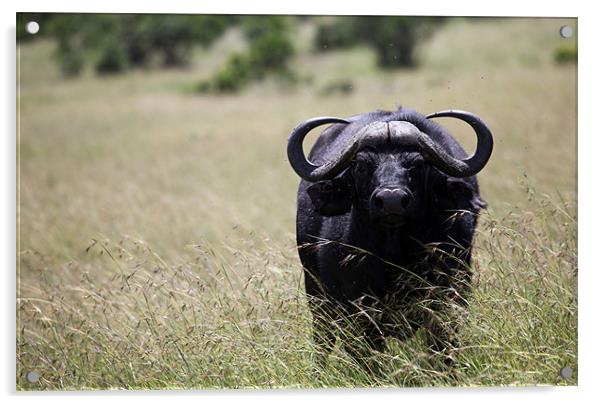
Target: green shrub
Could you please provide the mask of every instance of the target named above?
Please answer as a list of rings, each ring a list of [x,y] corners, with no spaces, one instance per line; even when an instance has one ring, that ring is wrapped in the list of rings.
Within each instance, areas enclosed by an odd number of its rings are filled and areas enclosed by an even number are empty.
[[[128,65],[128,56],[123,44],[116,40],[107,41],[100,54],[100,58],[96,61],[95,68],[96,72],[100,74],[113,74],[121,72],[127,69]]]
[[[191,28],[191,35],[194,42],[206,47],[209,46],[222,35],[229,26],[237,22],[238,16],[232,15],[199,15],[195,16],[185,16],[189,19],[188,22]]]
[[[196,88],[198,92],[205,93],[213,92],[216,93],[222,93],[235,92],[241,89],[243,85],[253,77],[254,73],[251,65],[247,56],[237,53],[232,56],[229,60],[215,75],[212,79],[201,81]]]
[[[109,72],[114,73],[121,72],[133,67],[146,66],[156,60],[163,66],[181,66],[187,64],[192,47],[196,45],[207,46],[222,35],[225,29],[236,20],[235,16],[205,15],[138,15],[116,14],[45,14],[44,33],[59,42],[58,61],[63,71],[69,75],[77,74],[82,68],[66,68],[62,66],[75,66],[89,60],[93,63],[97,72],[101,74]],[[114,44],[106,45],[106,35],[110,35]],[[29,17],[25,14],[21,14],[21,20]]]
[[[288,25],[284,17],[278,16],[253,16],[244,18],[241,22],[246,35],[250,42],[247,53],[233,55],[228,61],[211,79],[200,82],[196,88],[200,93],[215,92],[219,93],[238,91],[251,80],[261,79],[270,73],[275,74],[280,81],[287,84],[293,84],[297,82],[297,78],[287,67],[287,63],[294,53],[294,48],[288,36]]]
[[[150,62],[154,53],[153,32],[156,29],[153,16],[129,16],[125,24],[127,28],[123,34],[125,49],[126,47],[127,56],[130,66],[147,66]]]
[[[273,32],[259,37],[251,43],[249,54],[250,63],[254,72],[259,76],[263,76],[265,72],[270,71],[283,70],[287,62],[294,52],[293,46],[287,37],[278,33]]]
[[[386,17],[365,17],[357,18],[356,28],[358,35],[376,50],[378,58],[378,65],[381,67],[411,67],[417,65],[416,54],[416,50],[420,42],[425,39],[433,32],[434,28],[445,20],[435,17],[403,17],[390,16]]]
[[[174,66],[185,65],[187,62],[190,48],[193,42],[193,35],[192,26],[187,18],[183,19],[179,16],[161,15],[154,18],[155,29],[151,31],[151,42],[153,50],[158,54],[164,66]]]
[[[239,90],[248,80],[251,76],[252,72],[249,64],[247,60],[243,55],[237,54],[232,57],[229,61],[218,73],[215,78],[214,90],[217,92],[234,92]]]
[[[84,25],[81,19],[77,18],[77,14],[57,14],[49,16],[45,25],[47,35],[55,39],[57,43],[55,58],[63,75],[67,77],[73,77],[79,75],[83,69],[85,64],[85,57],[82,45],[81,36],[76,34],[84,29]]]
[[[235,53],[229,60],[228,65],[234,74],[235,74],[243,80],[246,80],[252,77],[254,73],[253,69],[254,69],[249,57],[243,54]]]
[[[351,46],[362,41],[376,50],[378,66],[385,68],[390,67],[409,67],[417,65],[416,50],[421,41],[427,38],[437,26],[441,24],[444,20],[438,17],[423,17],[371,16],[369,17],[340,17],[331,24],[321,26],[318,30],[314,44],[315,48],[319,50],[327,50]]]
[[[243,81],[241,77],[236,75],[234,71],[230,66],[226,66],[224,69],[220,70],[216,76],[214,89],[218,92],[234,92],[240,89],[242,85]]]
[[[355,45],[360,41],[356,34],[353,23],[353,17],[340,17],[336,22],[329,24],[320,24],[317,29],[316,36],[314,42],[314,46],[317,51],[325,51],[342,48],[347,48]]]
[[[283,16],[279,16],[245,16],[241,18],[242,27],[246,37],[251,42],[255,41],[259,38],[275,34],[285,35],[289,30],[289,25],[287,17]]]
[[[569,45],[565,45],[557,47],[554,52],[554,58],[555,62],[561,64],[572,63],[576,63],[578,59],[578,50],[576,44]]]
[[[71,48],[68,44],[64,44],[60,46],[57,52],[57,58],[59,61],[59,66],[61,71],[64,76],[68,77],[72,77],[76,76],[80,74],[84,66],[84,58],[82,52],[76,49]]]

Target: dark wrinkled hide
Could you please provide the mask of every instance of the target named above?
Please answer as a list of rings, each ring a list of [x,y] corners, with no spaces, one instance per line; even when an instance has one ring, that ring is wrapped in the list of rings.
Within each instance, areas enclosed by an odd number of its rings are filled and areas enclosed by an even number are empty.
[[[486,204],[480,199],[476,177],[451,178],[425,163],[416,149],[403,148],[382,142],[372,148],[360,149],[353,164],[333,180],[312,183],[302,180],[298,192],[297,233],[299,253],[305,272],[305,284],[314,318],[316,340],[325,351],[329,351],[335,338],[333,321],[340,325],[352,323],[354,332],[373,348],[383,349],[385,336],[405,339],[422,327],[428,330],[429,345],[433,350],[442,351],[456,343],[453,335],[456,326],[446,326],[437,319],[437,313],[444,311],[446,299],[460,305],[464,304],[469,291],[471,247],[479,210]],[[352,117],[350,125],[334,124],[321,133],[308,158],[316,164],[322,164],[337,155],[348,143],[357,130],[372,121],[408,121],[442,145],[455,158],[466,158],[467,154],[458,143],[445,129],[412,110],[400,109],[394,112],[378,111]],[[389,226],[375,212],[388,202],[386,192],[376,203],[373,193],[384,186],[399,187],[412,193],[401,225]],[[343,341],[345,347],[354,355],[358,355],[357,342]]]

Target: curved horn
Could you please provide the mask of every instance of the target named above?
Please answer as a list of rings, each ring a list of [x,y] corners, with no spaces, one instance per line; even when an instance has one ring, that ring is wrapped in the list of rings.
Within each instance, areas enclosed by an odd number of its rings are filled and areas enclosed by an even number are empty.
[[[353,155],[357,146],[357,142],[352,143],[337,159],[320,166],[317,166],[308,161],[303,151],[303,141],[306,135],[313,129],[319,126],[330,123],[342,123],[349,124],[349,121],[341,118],[331,117],[315,117],[307,120],[298,125],[292,132],[288,141],[287,151],[289,162],[296,173],[302,178],[311,182],[315,182],[326,179],[332,179],[342,171],[347,166]]]
[[[466,111],[458,110],[448,110],[431,114],[426,116],[428,119],[440,117],[451,117],[459,119],[469,124],[473,129],[477,136],[477,145],[474,154],[470,157],[464,160],[456,159],[448,154],[438,145],[433,142],[429,136],[428,141],[424,145],[424,149],[429,158],[432,159],[434,164],[446,174],[456,177],[467,177],[475,175],[485,167],[491,155],[493,147],[493,137],[491,131],[481,118],[476,115]]]
[[[463,177],[468,168],[464,161],[456,159],[446,152],[441,145],[437,143],[429,136],[419,130],[416,126],[409,122],[405,121],[392,121],[388,123],[392,141],[399,145],[408,146],[413,145],[419,147],[420,151],[424,158],[445,173],[455,177]]]

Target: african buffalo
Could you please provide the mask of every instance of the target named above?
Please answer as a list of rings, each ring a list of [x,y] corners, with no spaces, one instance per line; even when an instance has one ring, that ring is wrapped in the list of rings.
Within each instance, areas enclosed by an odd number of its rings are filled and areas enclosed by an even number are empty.
[[[304,271],[305,286],[313,319],[315,340],[322,352],[329,353],[335,341],[337,329],[352,330],[342,340],[344,348],[357,358],[361,351],[357,345],[383,351],[386,337],[408,338],[421,328],[425,328],[429,348],[434,352],[442,353],[447,362],[451,361],[450,353],[457,344],[456,332],[459,322],[444,320],[453,307],[465,307],[470,289],[471,248],[479,211],[486,206],[480,195],[475,175],[486,166],[492,152],[493,142],[491,131],[480,118],[470,112],[451,110],[424,116],[410,109],[400,108],[394,112],[378,111],[357,115],[346,119],[327,117],[309,119],[294,128],[288,142],[288,158],[293,169],[302,179],[297,194],[297,244]],[[470,158],[453,136],[431,119],[440,117],[457,118],[469,124],[477,135],[477,150]],[[307,159],[302,148],[303,140],[312,129],[325,124],[331,124],[318,138]]]

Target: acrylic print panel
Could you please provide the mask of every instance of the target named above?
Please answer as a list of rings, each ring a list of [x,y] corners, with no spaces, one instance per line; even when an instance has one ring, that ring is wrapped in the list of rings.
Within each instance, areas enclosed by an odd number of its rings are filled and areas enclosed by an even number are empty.
[[[274,388],[571,385],[577,384],[576,114],[577,20],[556,18],[481,18],[196,15],[17,14],[18,142],[17,390]],[[340,118],[315,121],[316,115]],[[311,164],[304,159],[312,146]],[[317,144],[319,132],[329,127]]]

